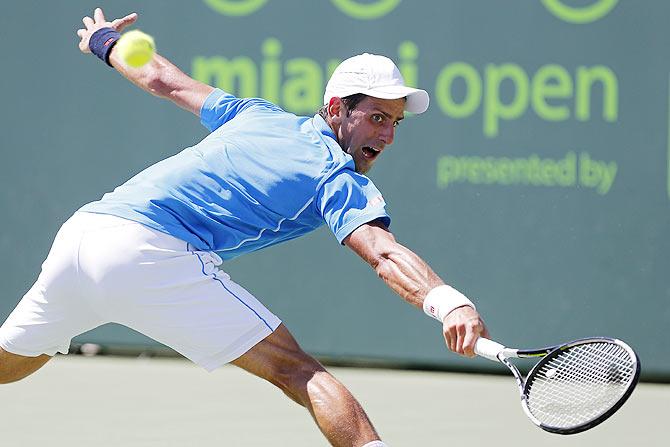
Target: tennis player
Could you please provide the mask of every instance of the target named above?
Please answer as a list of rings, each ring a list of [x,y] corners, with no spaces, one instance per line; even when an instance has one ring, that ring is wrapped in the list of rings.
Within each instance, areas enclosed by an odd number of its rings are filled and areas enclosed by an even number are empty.
[[[346,60],[336,69],[326,87],[323,108],[313,117],[298,117],[261,98],[242,99],[194,80],[159,55],[141,69],[128,68],[113,50],[120,31],[137,20],[136,13],[108,22],[98,7],[92,18],[84,16],[79,46],[84,53],[92,52],[146,92],[168,99],[196,115],[211,133],[198,144],[150,167],[98,200],[81,208],[61,227],[37,280],[0,329],[0,383],[20,380],[38,369],[58,352],[67,353],[72,337],[110,321],[126,325],[170,347],[210,371],[230,362],[278,386],[292,399],[307,408],[330,444],[338,446],[374,447],[385,446],[355,397],[317,361],[305,353],[278,318],[218,266],[246,253],[301,236],[325,224],[337,239],[370,264],[385,283],[407,301],[443,323],[443,334],[450,350],[471,357],[477,337],[488,333],[471,300],[442,281],[421,258],[395,241],[388,229],[390,221],[382,195],[366,174],[394,139],[396,128],[406,111],[418,114],[426,110],[430,101],[426,91],[407,87],[394,63],[385,57],[365,53]]]

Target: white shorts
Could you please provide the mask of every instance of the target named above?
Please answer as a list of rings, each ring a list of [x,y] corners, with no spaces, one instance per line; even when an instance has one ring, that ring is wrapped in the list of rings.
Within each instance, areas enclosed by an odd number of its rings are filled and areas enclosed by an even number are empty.
[[[217,267],[223,262],[215,253],[191,250],[187,243],[138,223],[109,215],[77,212],[59,230],[38,279],[0,329],[0,347],[9,352],[24,356],[53,355],[57,352],[67,353],[73,337],[103,324],[113,322],[127,326],[168,346],[210,371],[239,357],[274,331],[282,322],[249,293]]]

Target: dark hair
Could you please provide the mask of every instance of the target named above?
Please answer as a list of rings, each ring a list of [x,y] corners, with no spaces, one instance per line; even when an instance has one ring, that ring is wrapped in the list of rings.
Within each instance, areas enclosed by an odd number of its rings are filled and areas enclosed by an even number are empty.
[[[355,109],[358,104],[365,98],[369,96],[361,93],[351,95],[341,98],[342,101],[347,110],[347,117],[351,111]],[[318,110],[318,114],[327,120],[328,115],[327,111],[328,105],[324,105]]]

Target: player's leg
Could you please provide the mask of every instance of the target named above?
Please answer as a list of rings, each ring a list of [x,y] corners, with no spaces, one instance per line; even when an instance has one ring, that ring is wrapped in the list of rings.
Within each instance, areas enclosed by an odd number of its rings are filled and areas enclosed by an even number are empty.
[[[125,325],[170,347],[210,371],[231,362],[278,385],[294,400],[308,408],[323,432],[334,445],[360,447],[378,438],[362,408],[345,387],[336,380],[315,360],[303,352],[278,318],[246,290],[217,268],[221,261],[216,254],[194,250],[184,242],[139,224],[124,227],[122,232],[107,231],[104,236],[81,245],[79,256],[84,277],[91,277],[106,294],[103,302],[112,321]],[[101,263],[103,258],[105,266],[90,270],[87,266]]]
[[[378,438],[362,408],[345,387],[336,380],[315,360],[303,352],[279,319],[246,290],[217,268],[221,261],[215,254],[191,250],[186,243],[138,224],[117,234],[109,232],[95,243],[83,245],[79,255],[83,265],[89,265],[88,259],[105,259],[110,265],[97,280],[98,285],[109,292],[108,307],[112,320],[136,330],[170,347],[210,371],[231,362],[278,385],[295,401],[307,407],[324,433],[334,445],[359,447]],[[126,253],[129,258],[118,269],[111,264],[116,252]],[[83,273],[89,275],[85,267]]]
[[[106,322],[92,308],[88,298],[90,294],[88,289],[84,288],[78,278],[78,249],[86,223],[79,212],[63,225],[57,234],[48,256],[42,265],[42,270],[36,282],[24,296],[0,328],[0,383],[8,383],[21,380],[39,369],[58,352],[68,354],[71,339],[75,336]]]
[[[337,380],[316,360],[304,352],[283,324],[270,335],[232,363],[276,385],[292,399],[308,409],[322,432],[334,446],[347,446],[360,447],[379,438],[374,428],[360,404],[346,388]]]
[[[0,347],[0,384],[5,384],[17,381],[26,377],[36,371],[53,357],[44,354],[34,357],[28,357],[15,354],[6,351]]]

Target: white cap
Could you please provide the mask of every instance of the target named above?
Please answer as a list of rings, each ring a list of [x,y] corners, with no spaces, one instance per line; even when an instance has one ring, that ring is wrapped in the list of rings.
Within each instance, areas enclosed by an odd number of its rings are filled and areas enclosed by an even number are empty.
[[[404,80],[399,70],[392,60],[383,56],[365,53],[345,60],[334,71],[326,87],[324,97],[324,104],[328,104],[332,97],[344,97],[359,93],[382,99],[397,99],[406,97],[405,110],[412,113],[419,114],[427,110],[429,103],[429,96],[426,91],[405,86]]]

